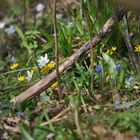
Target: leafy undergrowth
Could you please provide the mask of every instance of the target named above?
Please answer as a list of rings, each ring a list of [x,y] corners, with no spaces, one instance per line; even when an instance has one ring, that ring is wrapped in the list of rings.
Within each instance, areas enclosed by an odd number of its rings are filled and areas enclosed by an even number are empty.
[[[80,61],[76,63],[70,71],[60,76],[61,89],[61,93],[59,93],[57,81],[55,82],[47,89],[38,94],[35,98],[14,105],[9,101],[36,83],[41,79],[52,72],[56,67],[55,59],[54,34],[53,29],[52,10],[48,4],[27,1],[25,9],[28,14],[24,18],[22,22],[24,11],[22,3],[13,3],[10,10],[6,27],[1,25],[0,35],[2,44],[0,44],[1,53],[0,68],[0,123],[0,139],[7,139],[44,140],[92,140],[115,140],[138,140],[140,136],[140,99],[139,88],[140,84],[139,67],[139,54],[140,52],[138,23],[136,13],[128,12],[128,16],[131,40],[132,52],[127,49],[127,43],[125,37],[125,22],[122,21],[115,26],[105,39],[92,50],[93,54],[82,57]],[[100,2],[97,8],[91,1],[88,1],[79,3],[75,1],[74,5],[58,4],[57,19],[58,36],[60,63],[61,64],[71,55],[87,41],[96,34],[105,22],[112,14],[115,10],[116,6],[109,2]],[[136,59],[134,63],[132,57]],[[3,52],[3,46],[5,47]]]

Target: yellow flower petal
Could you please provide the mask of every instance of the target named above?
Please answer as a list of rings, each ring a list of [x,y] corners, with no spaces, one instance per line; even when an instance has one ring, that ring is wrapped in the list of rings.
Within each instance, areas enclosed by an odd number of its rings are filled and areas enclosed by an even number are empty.
[[[52,87],[50,88],[54,88],[58,86],[58,82],[56,82],[50,86]]]
[[[48,66],[50,70],[54,68],[55,68],[55,63],[49,63]]]
[[[14,63],[14,64],[10,66],[10,69],[15,69],[20,65],[18,63]]]
[[[25,76],[19,76],[18,78],[18,82],[19,81],[21,82],[25,80]]]
[[[140,53],[140,45],[139,45],[137,46],[136,46],[134,51]]]
[[[93,65],[96,66],[98,64],[95,62],[93,62]]]
[[[114,47],[111,48],[112,51],[115,51],[116,49],[115,45]]]
[[[55,68],[55,63],[50,63],[46,65],[41,69],[41,73],[44,74],[48,74],[51,70]]]

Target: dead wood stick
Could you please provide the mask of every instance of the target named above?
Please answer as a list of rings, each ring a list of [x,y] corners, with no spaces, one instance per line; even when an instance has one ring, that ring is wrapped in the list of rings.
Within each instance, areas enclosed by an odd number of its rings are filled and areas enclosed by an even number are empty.
[[[103,38],[107,35],[107,33],[111,32],[112,29],[117,22],[121,20],[125,12],[125,9],[117,11],[112,17],[110,17],[101,29],[97,34],[96,36],[92,38],[93,39],[88,41],[79,49],[71,56],[62,64],[59,67],[59,73],[62,74],[66,73],[80,58],[89,52],[91,48],[91,43],[93,49],[97,44],[101,42]],[[54,71],[35,84],[25,91],[11,100],[11,102],[15,104],[20,103],[28,99],[30,99],[38,95],[43,91],[50,87],[56,80],[57,76],[56,70],[54,70]]]
[[[70,107],[68,107],[62,111],[57,115],[50,120],[50,122],[54,122],[60,119],[61,121],[61,118],[59,117],[65,118],[66,117],[67,119],[67,116],[64,116],[66,113],[70,111]],[[42,126],[47,125],[49,122],[45,122],[40,125]]]
[[[131,42],[131,39],[129,30],[128,19],[126,13],[123,18],[125,29],[125,33],[123,34],[124,40],[126,44],[128,50],[129,56],[130,59],[132,63],[135,68],[135,69],[138,73],[139,69],[139,65],[138,65],[136,57],[134,52],[133,49]]]
[[[65,114],[70,111],[70,107],[68,107],[62,111],[53,118],[54,119],[60,118],[61,117]]]
[[[41,126],[44,126],[50,124],[48,123],[52,123],[60,121],[68,118],[68,116],[62,116],[64,117],[60,118],[53,119],[47,122],[42,123]]]

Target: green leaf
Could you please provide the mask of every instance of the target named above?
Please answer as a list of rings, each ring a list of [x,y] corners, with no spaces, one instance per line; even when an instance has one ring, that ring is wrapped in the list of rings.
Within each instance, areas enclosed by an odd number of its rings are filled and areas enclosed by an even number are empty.
[[[116,65],[113,59],[107,54],[103,52],[102,53],[103,59],[104,59],[106,63],[113,67],[116,67]]]
[[[103,58],[105,61],[109,66],[109,73],[112,79],[113,78],[114,79],[117,73],[116,70],[116,65],[113,59],[107,54],[103,52],[102,53]]]
[[[25,39],[25,36],[20,28],[16,27],[16,31],[18,35],[19,35],[22,41],[26,40]]]
[[[26,140],[34,140],[31,136],[24,128],[24,127],[21,126],[21,131]]]

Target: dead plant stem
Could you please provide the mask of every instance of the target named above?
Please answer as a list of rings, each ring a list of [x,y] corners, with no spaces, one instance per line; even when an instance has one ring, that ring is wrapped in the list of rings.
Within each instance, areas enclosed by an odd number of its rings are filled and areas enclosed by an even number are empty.
[[[58,89],[59,97],[59,101],[61,101],[62,97],[61,86],[60,81],[59,66],[59,53],[58,40],[57,31],[57,27],[56,12],[56,0],[54,0],[53,11],[53,17],[54,31],[55,46],[55,59],[56,67],[57,79],[56,77],[58,84]]]

